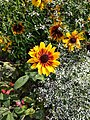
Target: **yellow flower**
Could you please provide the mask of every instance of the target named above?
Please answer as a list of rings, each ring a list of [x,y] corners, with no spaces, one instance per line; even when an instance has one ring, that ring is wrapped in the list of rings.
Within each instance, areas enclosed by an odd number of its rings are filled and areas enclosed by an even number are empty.
[[[49,31],[51,39],[58,41],[57,42],[61,41],[62,38],[63,40],[64,36],[61,30],[61,26],[62,22],[55,22],[53,26],[50,27]]]
[[[24,27],[21,22],[17,24],[16,23],[12,26],[12,30],[13,34],[22,34],[24,31]]]
[[[31,69],[33,69],[37,68],[38,69],[38,73],[41,74],[46,74],[47,77],[51,72],[55,72],[54,68],[58,66],[60,63],[60,62],[55,59],[58,59],[60,54],[59,52],[55,52],[56,47],[54,47],[52,48],[51,42],[46,48],[44,42],[42,42],[41,41],[40,46],[36,46],[32,49],[31,50],[30,52],[29,50],[29,54],[32,58],[27,61],[27,63],[32,63]]]
[[[32,0],[32,4],[37,7],[39,7],[41,3],[41,0]]]
[[[66,34],[66,38],[65,38],[61,41],[66,44],[63,46],[68,47],[69,51],[73,51],[75,46],[76,48],[80,49],[81,48],[80,41],[80,40],[84,40],[85,38],[83,36],[83,32],[77,33],[79,32],[75,30],[70,34],[68,31]]]
[[[3,36],[4,37],[0,37],[0,44],[2,51],[8,51],[9,52],[11,48],[10,46],[12,45],[12,42],[10,41],[8,35],[7,37]]]
[[[32,4],[37,7],[40,7],[41,10],[45,8],[43,7],[48,3],[53,1],[51,0],[32,0]]]
[[[88,18],[88,21],[90,21],[90,15]]]
[[[3,43],[3,40],[1,36],[0,39],[0,44]]]
[[[43,1],[40,5],[40,9],[43,10],[44,8],[44,3]]]
[[[2,49],[4,51],[8,51],[9,52],[11,48],[10,45],[11,47],[12,43],[11,41],[7,43],[6,43]]]

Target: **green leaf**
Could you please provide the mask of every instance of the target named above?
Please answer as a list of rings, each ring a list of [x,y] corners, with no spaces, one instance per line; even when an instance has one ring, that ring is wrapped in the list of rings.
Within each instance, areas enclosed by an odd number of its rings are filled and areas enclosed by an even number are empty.
[[[15,82],[14,89],[17,89],[21,87],[28,81],[29,77],[30,76],[26,75],[21,77]]]
[[[5,94],[2,94],[1,92],[0,96],[0,100],[8,100],[9,98],[9,96]]]
[[[33,81],[39,80],[44,81],[44,76],[42,75],[40,75],[36,72],[32,72],[28,74]]]
[[[2,107],[0,109],[0,115],[3,115],[4,116],[8,114],[8,112],[10,112],[8,108]]]
[[[27,115],[33,115],[35,112],[36,111],[32,108],[30,108],[26,110],[25,113]]]
[[[44,120],[44,114],[43,110],[39,110],[34,113],[36,114],[34,114],[36,119]]]
[[[10,112],[7,116],[6,120],[14,120],[13,114]]]
[[[9,107],[10,105],[10,100],[8,100],[4,102],[3,103],[5,107]]]
[[[42,80],[43,81],[44,80],[44,76],[42,75],[37,74],[33,79],[36,81],[37,80]]]
[[[15,107],[14,111],[15,109],[15,113],[20,114],[24,113],[25,110],[19,107]]]

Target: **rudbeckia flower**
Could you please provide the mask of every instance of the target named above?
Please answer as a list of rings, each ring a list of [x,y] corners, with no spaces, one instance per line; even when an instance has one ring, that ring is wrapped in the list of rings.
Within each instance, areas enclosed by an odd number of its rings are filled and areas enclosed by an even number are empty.
[[[12,30],[13,34],[22,34],[24,31],[24,27],[21,22],[19,23],[17,25],[17,23],[12,26]]]
[[[41,10],[45,8],[43,7],[48,3],[53,1],[51,0],[32,0],[32,4],[37,7],[40,7]]]
[[[44,42],[42,42],[41,41],[40,46],[36,46],[32,49],[31,50],[30,52],[29,50],[29,54],[32,58],[27,61],[27,63],[31,63],[32,64],[31,69],[36,69],[37,67],[38,71],[38,72],[41,76],[41,74],[45,74],[47,77],[52,71],[52,73],[56,71],[54,69],[61,63],[55,59],[58,59],[60,54],[59,52],[55,52],[56,47],[54,47],[52,48],[51,42],[46,48]]]
[[[32,0],[32,4],[37,7],[39,7],[41,3],[41,0]]]
[[[57,42],[61,41],[64,37],[64,36],[61,30],[61,26],[62,22],[55,22],[53,26],[51,26],[49,30],[50,36],[50,37],[52,40],[56,40]]]
[[[63,46],[68,47],[69,51],[73,51],[75,47],[79,49],[81,48],[80,41],[80,40],[84,40],[85,38],[83,36],[83,32],[77,33],[79,32],[75,30],[70,34],[68,31],[66,34],[66,38],[65,38],[61,41],[66,44]]]

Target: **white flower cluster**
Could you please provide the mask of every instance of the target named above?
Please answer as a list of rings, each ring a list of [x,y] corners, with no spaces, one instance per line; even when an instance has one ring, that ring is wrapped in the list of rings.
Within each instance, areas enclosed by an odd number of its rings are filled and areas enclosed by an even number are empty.
[[[52,81],[53,76],[48,78],[45,83],[44,86],[45,87],[39,87],[38,90],[40,94],[40,97],[45,101],[44,104],[46,109],[47,107],[49,113],[46,117],[47,120],[89,120],[90,116],[90,96],[90,57],[84,56],[84,61],[82,61],[76,62],[69,66],[67,62],[67,66],[69,67],[63,67],[63,66],[59,68],[56,72],[56,76]]]

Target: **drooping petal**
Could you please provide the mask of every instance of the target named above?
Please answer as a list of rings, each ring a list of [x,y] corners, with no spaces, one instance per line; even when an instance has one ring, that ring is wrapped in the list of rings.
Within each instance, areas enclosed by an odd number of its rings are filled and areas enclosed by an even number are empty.
[[[37,64],[34,63],[31,67],[31,69],[36,69]]]
[[[27,63],[34,63],[33,58],[32,58],[28,60]]]
[[[50,73],[47,68],[42,66],[42,72],[44,75],[45,73],[47,77]]]
[[[38,68],[38,72],[41,76],[42,72],[42,67],[40,63],[38,63],[36,67]]]

